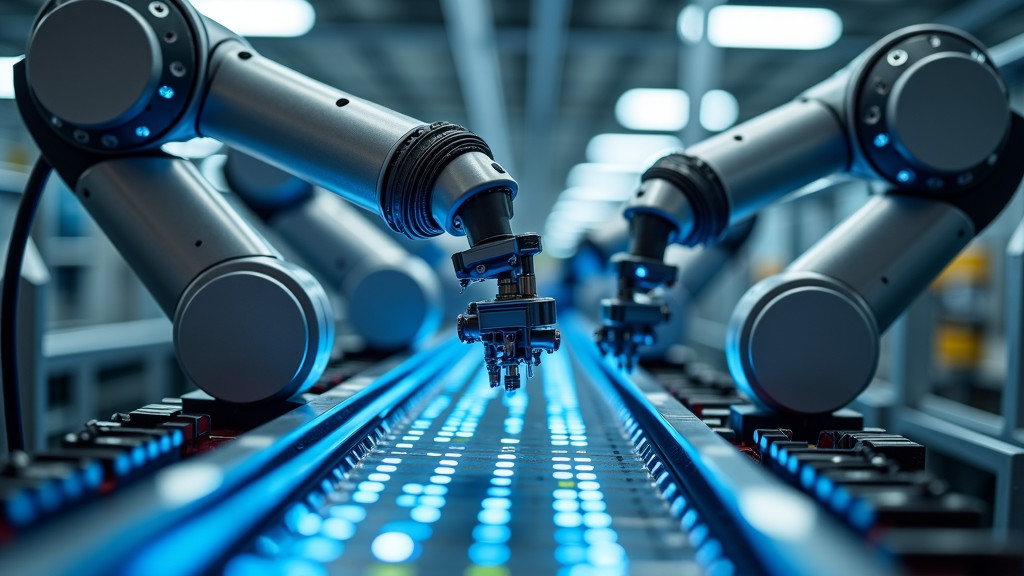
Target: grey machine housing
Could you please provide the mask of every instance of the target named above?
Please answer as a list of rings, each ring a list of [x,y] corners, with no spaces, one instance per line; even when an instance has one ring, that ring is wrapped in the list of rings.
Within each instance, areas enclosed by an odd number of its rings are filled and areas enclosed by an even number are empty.
[[[342,318],[370,349],[385,351],[405,348],[436,332],[440,325],[442,307],[441,286],[437,275],[423,259],[411,254],[379,228],[367,220],[364,213],[341,199],[294,176],[240,152],[229,150],[222,170],[231,191],[289,245],[324,283],[341,297],[345,310]]]

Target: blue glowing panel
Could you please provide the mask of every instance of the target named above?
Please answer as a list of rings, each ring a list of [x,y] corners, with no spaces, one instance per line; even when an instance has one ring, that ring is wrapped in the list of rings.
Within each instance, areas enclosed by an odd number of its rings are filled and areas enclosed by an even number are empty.
[[[314,492],[297,500],[228,566],[239,571],[294,561],[321,567],[329,574],[373,574],[395,564],[409,574],[488,574],[511,573],[563,574],[690,573],[700,569],[696,563],[700,544],[711,554],[706,542],[691,543],[668,503],[658,492],[615,414],[588,375],[576,373],[567,353],[546,356],[539,373],[511,397],[490,388],[478,357],[469,353],[386,436],[367,457],[342,475],[327,474]]]

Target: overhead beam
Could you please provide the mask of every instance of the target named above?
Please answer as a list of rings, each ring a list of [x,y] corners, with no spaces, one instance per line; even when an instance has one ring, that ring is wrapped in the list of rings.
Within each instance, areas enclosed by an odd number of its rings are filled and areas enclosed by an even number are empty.
[[[467,110],[468,128],[483,138],[489,145],[496,159],[515,174],[514,161],[508,124],[508,117],[495,34],[494,17],[490,0],[442,0],[441,4],[454,63]]]
[[[556,128],[560,98],[560,86],[564,63],[565,45],[571,4],[571,0],[533,0],[531,11],[533,26],[530,32],[526,94],[526,127],[524,157],[526,172],[524,176],[532,188],[547,189],[551,172],[552,135],[557,133]]]
[[[700,121],[701,99],[708,91],[721,88],[723,65],[723,49],[712,45],[703,31],[707,29],[707,14],[715,7],[724,3],[724,0],[697,0],[688,4],[700,10],[701,26],[702,33],[698,41],[691,43],[677,39],[677,49],[680,53],[678,79],[679,87],[689,95],[689,119],[681,134],[684,144],[688,146],[698,142],[708,135]]]

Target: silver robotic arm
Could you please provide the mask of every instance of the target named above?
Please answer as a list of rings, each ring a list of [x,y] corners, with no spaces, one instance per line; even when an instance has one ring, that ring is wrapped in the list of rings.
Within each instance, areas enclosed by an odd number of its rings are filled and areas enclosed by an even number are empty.
[[[602,303],[606,324],[598,334],[620,339],[633,338],[653,319],[636,314],[624,320],[614,317],[654,282],[671,282],[675,272],[662,264],[665,246],[672,241],[690,245],[714,241],[732,224],[812,180],[838,171],[883,181],[892,189],[871,201],[781,274],[755,285],[738,303],[725,347],[733,376],[756,400],[772,409],[800,413],[826,413],[847,404],[868,384],[877,363],[879,335],[974,235],[984,228],[1007,203],[1024,175],[1024,123],[1010,108],[1004,84],[980,43],[962,32],[944,26],[924,25],[899,30],[868,49],[844,70],[785,105],[689,148],[685,154],[666,155],[649,169],[627,211],[633,241],[629,253],[616,256],[621,279],[618,297]]]
[[[517,184],[491,157],[485,142],[463,128],[443,122],[428,125],[314,81],[258,55],[244,40],[197,13],[185,0],[74,0],[46,2],[34,26],[23,61],[14,70],[19,111],[41,150],[102,227],[174,321],[177,355],[187,375],[215,398],[243,402],[291,396],[313,383],[325,365],[332,337],[331,314],[322,288],[306,273],[282,261],[273,249],[236,216],[185,162],[159,152],[161,143],[207,135],[332,191],[380,215],[393,230],[418,239],[446,232],[469,237],[470,249],[454,257],[457,275],[462,281],[498,279],[498,299],[477,304],[460,319],[460,334],[466,341],[483,340],[493,385],[505,368],[507,389],[518,387],[518,364],[533,365],[558,346],[553,299],[536,297],[531,259],[540,249],[539,235],[513,235],[510,222]]]
[[[437,331],[442,316],[441,287],[436,273],[420,258],[406,251],[394,240],[364,217],[365,213],[335,195],[313,186],[307,182],[235,150],[229,150],[223,169],[225,179],[231,191],[250,209],[295,250],[323,283],[340,295],[346,308],[344,317],[347,323],[369,348],[383,351],[403,348]]]

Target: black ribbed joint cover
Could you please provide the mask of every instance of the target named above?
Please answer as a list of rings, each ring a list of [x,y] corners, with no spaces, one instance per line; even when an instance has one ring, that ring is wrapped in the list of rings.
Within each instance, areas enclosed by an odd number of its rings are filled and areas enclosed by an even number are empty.
[[[431,195],[439,175],[452,160],[461,155],[472,152],[481,152],[493,159],[493,155],[485,142],[479,137],[460,126],[445,122],[437,122],[412,130],[393,153],[387,166],[381,183],[380,202],[384,219],[392,230],[414,239],[421,239],[440,235],[444,230],[433,217],[431,207]]]
[[[692,229],[686,237],[677,239],[679,243],[689,246],[700,244],[717,239],[727,227],[729,222],[729,202],[726,190],[710,166],[700,159],[686,154],[674,153],[662,157],[651,166],[641,177],[641,182],[656,178],[667,181],[682,192],[693,209],[694,221]]]

